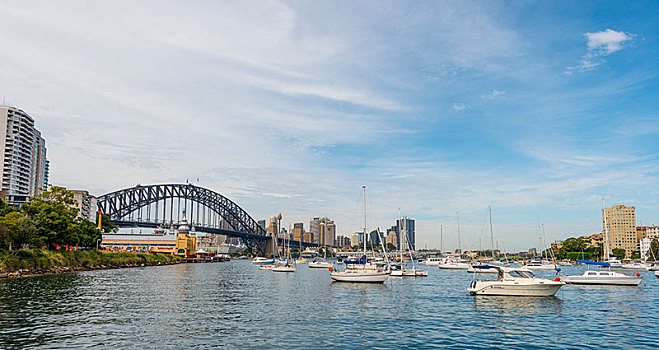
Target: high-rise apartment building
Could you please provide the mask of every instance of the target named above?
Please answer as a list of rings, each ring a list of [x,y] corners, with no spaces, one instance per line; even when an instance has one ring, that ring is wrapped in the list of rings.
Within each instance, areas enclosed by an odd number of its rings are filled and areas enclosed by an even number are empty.
[[[312,243],[315,242],[314,237],[312,232],[305,232],[304,235],[304,242]]]
[[[293,239],[297,241],[303,241],[304,237],[304,228],[303,223],[294,223],[293,226]]]
[[[387,229],[386,234],[385,242],[387,245],[390,244],[396,249],[398,249],[398,245],[399,240],[398,235],[398,227],[396,226],[391,226],[393,227]]]
[[[613,249],[624,249],[626,258],[631,256],[632,252],[639,250],[639,241],[637,237],[636,227],[635,206],[616,205],[602,210],[602,219],[603,231],[608,235],[609,253],[610,255]]]
[[[0,168],[0,178],[2,182],[2,193],[7,203],[18,206],[28,201],[30,197],[42,192],[47,186],[47,173],[48,163],[46,157],[45,141],[34,125],[34,119],[25,112],[15,107],[0,105],[0,140],[5,141],[0,144],[0,157],[3,162]]]
[[[81,190],[70,190],[73,194],[73,198],[75,202],[74,207],[78,208],[78,218],[85,218],[97,224],[98,201],[96,197],[92,195],[87,191]]]
[[[316,217],[310,220],[310,231],[313,235],[316,244],[323,246],[335,246],[336,230],[335,225],[333,221],[326,217]]]
[[[351,245],[351,240],[349,237],[341,235],[340,235],[336,237],[336,246],[340,247],[349,246]]]

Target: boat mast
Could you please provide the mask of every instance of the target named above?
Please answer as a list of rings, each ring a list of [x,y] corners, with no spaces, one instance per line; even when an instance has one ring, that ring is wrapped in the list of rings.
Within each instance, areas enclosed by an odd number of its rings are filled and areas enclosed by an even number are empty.
[[[440,255],[442,254],[443,250],[443,225],[440,224]]]
[[[457,218],[457,226],[458,244],[458,249],[460,252],[460,257],[462,254],[461,246],[460,235],[460,225],[459,216],[459,212],[456,212]]]
[[[399,244],[399,248],[400,260],[401,272],[403,269],[403,235],[402,222],[401,217],[400,208],[398,209],[399,213],[398,226]]]
[[[489,221],[490,225],[491,241],[491,249],[492,257],[494,260],[494,245],[493,234],[492,215],[491,206],[489,206]]]
[[[602,214],[604,219],[604,223],[603,232],[605,243],[603,254],[604,254],[603,259],[603,261],[608,261],[609,259],[610,253],[610,249],[608,237],[607,222],[606,218],[605,203],[605,199],[603,196],[602,201]]]
[[[366,232],[367,228],[366,205],[366,189],[365,185],[362,186],[363,190],[363,204],[364,224],[363,235],[364,251],[364,255],[366,260],[366,252],[367,254],[366,245],[366,239],[367,241]]]

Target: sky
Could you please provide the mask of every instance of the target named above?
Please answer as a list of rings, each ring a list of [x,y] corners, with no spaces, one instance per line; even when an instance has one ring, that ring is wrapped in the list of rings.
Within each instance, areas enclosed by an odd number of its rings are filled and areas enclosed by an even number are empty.
[[[258,220],[282,213],[285,226],[323,215],[335,220],[338,234],[347,236],[363,227],[361,185],[367,186],[368,227],[384,229],[394,224],[399,212],[416,220],[417,248],[458,248],[457,213],[460,217],[461,249],[489,248],[488,206],[492,206],[495,239],[506,251],[519,251],[538,246],[537,221],[544,225],[547,242],[601,231],[601,203],[635,205],[638,224],[659,224],[659,4],[655,1],[249,1],[0,1],[0,98],[32,115],[47,142],[51,184],[102,194],[140,184],[193,182],[231,198]]]

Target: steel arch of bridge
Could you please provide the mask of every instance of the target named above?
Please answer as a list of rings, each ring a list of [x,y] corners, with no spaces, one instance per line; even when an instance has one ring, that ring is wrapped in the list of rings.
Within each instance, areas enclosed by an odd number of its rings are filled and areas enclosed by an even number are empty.
[[[185,213],[194,226],[205,232],[223,234],[228,236],[241,238],[250,249],[256,248],[261,255],[265,253],[266,232],[249,214],[234,202],[220,194],[211,190],[191,184],[160,184],[156,185],[141,185],[116,191],[98,197],[98,207],[105,214],[109,214],[111,221],[121,227],[153,227],[159,224],[177,224],[179,220],[174,221],[174,199],[179,200],[176,208],[177,214],[180,214],[181,207],[180,200],[184,200],[185,206],[190,202],[190,210]],[[215,222],[207,220],[204,216],[200,223],[198,210],[196,223],[194,219],[195,212],[193,203],[197,203],[197,210],[201,204],[203,210],[216,213]],[[155,210],[154,221],[151,220],[151,214]],[[171,214],[168,222],[167,218],[167,212]],[[142,216],[146,210],[146,219]],[[162,219],[158,216],[162,211]],[[133,218],[137,212],[137,219]],[[170,206],[166,207],[169,200]]]

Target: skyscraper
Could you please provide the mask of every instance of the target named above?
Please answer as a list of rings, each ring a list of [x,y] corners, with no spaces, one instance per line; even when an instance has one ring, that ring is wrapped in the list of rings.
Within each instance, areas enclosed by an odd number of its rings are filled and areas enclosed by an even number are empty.
[[[310,220],[310,231],[313,235],[315,241],[318,245],[325,246],[335,246],[336,230],[335,225],[333,221],[326,217],[316,217]]]
[[[602,210],[602,220],[603,230],[608,236],[608,241],[610,249],[607,251],[611,254],[614,249],[625,249],[625,257],[630,257],[633,252],[639,250],[639,241],[636,232],[635,206],[616,205]]]
[[[304,230],[303,223],[294,223],[293,226],[293,239],[298,241],[302,241],[304,237]]]
[[[397,232],[399,232],[404,236],[402,236],[401,244],[403,245],[403,249],[408,249],[415,250],[415,220],[411,219],[404,215],[403,219],[397,220],[397,225],[398,229]]]
[[[7,203],[17,206],[25,202],[31,197],[43,191],[47,182],[47,163],[45,141],[42,137],[40,131],[35,128],[33,118],[25,112],[15,107],[0,105],[0,140],[5,141],[0,144],[0,156],[3,162],[0,172],[0,177],[2,181],[2,193]]]

